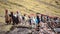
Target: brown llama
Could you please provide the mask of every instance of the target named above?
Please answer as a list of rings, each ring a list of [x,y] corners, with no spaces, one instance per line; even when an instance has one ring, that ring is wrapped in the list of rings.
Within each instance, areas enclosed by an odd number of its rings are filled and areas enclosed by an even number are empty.
[[[9,14],[8,15],[8,10],[6,10],[5,13],[5,23],[10,24],[11,22],[11,18]]]

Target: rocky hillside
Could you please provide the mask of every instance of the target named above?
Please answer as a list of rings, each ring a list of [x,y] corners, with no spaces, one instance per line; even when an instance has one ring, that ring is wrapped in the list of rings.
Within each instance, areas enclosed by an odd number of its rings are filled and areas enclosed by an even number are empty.
[[[4,15],[5,8],[6,9],[10,10],[8,11],[12,11],[16,12],[17,10],[21,12],[23,15],[24,13],[29,14],[34,13],[34,14],[38,12],[42,14],[44,14],[52,16],[59,16],[60,18],[60,0],[0,0],[0,15]]]

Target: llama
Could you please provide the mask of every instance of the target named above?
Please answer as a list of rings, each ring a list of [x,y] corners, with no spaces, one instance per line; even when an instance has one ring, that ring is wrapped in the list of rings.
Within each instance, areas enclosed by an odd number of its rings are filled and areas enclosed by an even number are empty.
[[[10,24],[11,22],[11,18],[9,12],[8,14],[8,10],[6,10],[5,13],[5,23]]]

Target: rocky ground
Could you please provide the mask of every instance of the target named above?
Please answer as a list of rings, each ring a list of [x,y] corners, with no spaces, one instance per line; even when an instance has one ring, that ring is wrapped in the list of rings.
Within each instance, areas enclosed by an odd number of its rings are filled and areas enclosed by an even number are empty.
[[[37,34],[40,33],[41,27],[39,28],[39,31],[37,31],[33,28],[34,25],[30,25],[28,23],[25,23],[23,24],[23,23],[19,23],[18,25],[11,25],[11,24],[7,25],[6,24],[2,22],[0,23],[0,34]],[[41,23],[42,25],[40,26],[45,25],[43,23]],[[46,32],[46,29],[44,28]],[[44,27],[45,27],[45,26]]]

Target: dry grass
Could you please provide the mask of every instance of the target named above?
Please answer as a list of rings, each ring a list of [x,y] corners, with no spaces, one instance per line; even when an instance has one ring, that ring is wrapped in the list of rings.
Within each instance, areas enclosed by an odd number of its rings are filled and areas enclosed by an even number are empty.
[[[6,0],[5,2],[4,0],[0,0],[0,9],[1,11],[0,11],[2,13],[4,12],[4,9],[8,9],[9,11],[13,11],[16,12],[18,9],[22,14],[26,13],[26,14],[36,13],[38,12],[43,14],[50,15],[50,16],[59,16],[60,17],[60,9],[58,9],[57,7],[60,7],[60,5],[59,6],[55,3],[56,0],[41,0],[42,2],[39,2],[37,0]],[[49,4],[45,4],[45,3],[49,3]],[[49,4],[52,4],[53,6],[50,5]],[[60,3],[59,1],[58,2]],[[44,3],[44,2],[46,2]],[[56,6],[57,6],[57,7]]]
[[[10,31],[10,27],[11,29],[12,25],[2,25],[4,26],[0,26],[0,31],[6,31],[4,32]]]

